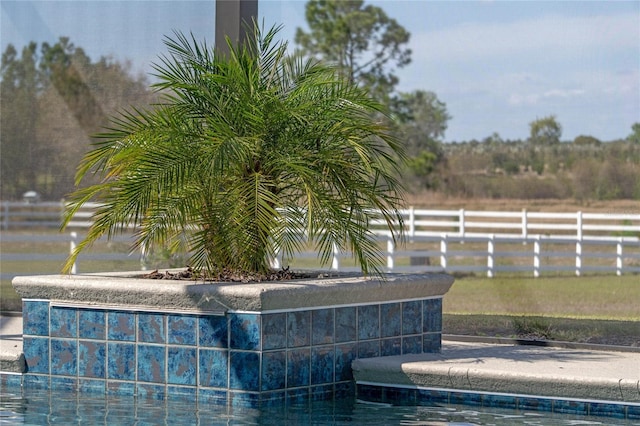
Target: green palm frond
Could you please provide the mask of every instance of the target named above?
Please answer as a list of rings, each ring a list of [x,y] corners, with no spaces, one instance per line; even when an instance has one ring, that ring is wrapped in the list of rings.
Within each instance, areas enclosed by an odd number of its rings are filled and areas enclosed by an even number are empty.
[[[307,237],[317,245],[321,261],[329,262],[335,247],[352,253],[365,273],[381,274],[384,259],[368,226],[374,210],[386,222],[395,239],[402,219],[396,207],[401,200],[401,185],[397,177],[398,163],[404,159],[400,144],[381,120],[386,110],[361,89],[343,79],[334,67],[288,55],[286,43],[276,43],[277,27],[263,33],[255,26],[255,42],[243,47],[230,46],[230,55],[220,58],[205,44],[179,33],[165,40],[168,51],[153,68],[158,81],[154,86],[162,95],[160,103],[147,110],[129,110],[114,118],[110,127],[96,138],[95,148],[84,157],[77,171],[78,184],[89,174],[97,173],[103,181],[73,193],[65,217],[65,226],[81,206],[91,200],[102,204],[94,213],[92,228],[65,265],[68,270],[79,253],[102,235],[110,237],[134,225],[137,229],[135,246],[145,247],[177,247],[185,243],[193,267],[208,270],[213,276],[226,269],[241,272],[266,272],[270,260],[278,251],[290,259],[304,247]]]

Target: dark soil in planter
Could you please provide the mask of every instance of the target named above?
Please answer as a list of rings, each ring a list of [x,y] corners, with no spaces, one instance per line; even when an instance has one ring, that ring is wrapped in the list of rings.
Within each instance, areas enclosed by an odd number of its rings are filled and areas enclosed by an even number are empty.
[[[225,270],[216,275],[211,275],[201,271],[197,271],[188,266],[185,270],[174,272],[169,271],[159,272],[158,270],[139,276],[140,278],[166,280],[176,280],[199,281],[209,282],[213,281],[218,282],[236,282],[243,283],[277,281],[283,281],[297,279],[317,278],[319,274],[313,274],[308,272],[290,271],[289,268],[278,270],[274,270],[266,274],[252,273],[245,273],[229,270]],[[322,278],[326,275],[322,273]]]

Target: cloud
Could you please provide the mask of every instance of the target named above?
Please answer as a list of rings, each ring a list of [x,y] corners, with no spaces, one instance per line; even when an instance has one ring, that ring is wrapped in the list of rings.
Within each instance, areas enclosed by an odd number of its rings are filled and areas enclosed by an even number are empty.
[[[506,23],[469,23],[442,30],[421,32],[413,34],[411,43],[414,61],[468,61],[491,57],[530,53],[541,54],[548,52],[562,52],[570,55],[605,49],[619,50],[633,48],[640,49],[639,37],[640,17],[636,14],[619,14],[584,17],[549,16],[527,20],[522,20]]]
[[[582,96],[586,93],[585,90],[579,89],[553,89],[537,94],[536,93],[530,94],[522,94],[514,93],[509,96],[508,103],[513,106],[530,105],[535,105],[542,101],[564,99],[569,99]]]

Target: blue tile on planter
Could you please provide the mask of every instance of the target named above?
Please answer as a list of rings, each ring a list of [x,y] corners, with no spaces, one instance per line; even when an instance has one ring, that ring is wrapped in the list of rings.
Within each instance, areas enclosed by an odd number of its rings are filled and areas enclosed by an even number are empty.
[[[79,326],[78,335],[80,338],[91,339],[98,339],[102,340],[105,339],[106,327],[106,312],[95,310],[81,309],[78,311],[79,319]]]
[[[400,336],[402,331],[402,324],[401,307],[400,303],[390,303],[388,304],[382,304],[380,307],[381,313],[380,311],[381,322],[380,326],[381,330],[381,337],[393,337]]]
[[[337,345],[335,347],[335,380],[336,382],[352,380],[353,376],[351,366],[352,361],[357,358],[357,347],[355,343],[347,343],[349,344]]]
[[[371,341],[362,341],[358,343],[358,358],[367,358],[376,357],[380,356],[380,340],[373,340]]]
[[[204,349],[199,349],[199,385],[207,387],[219,387],[224,388],[228,387],[228,353],[226,350]]]
[[[277,413],[282,416],[286,415],[287,411],[286,404],[283,404],[286,398],[286,392],[283,390],[277,390],[279,391],[263,392],[261,395],[261,408],[265,408],[268,407],[270,412]]]
[[[51,339],[51,375],[71,375],[73,376],[77,375],[77,342],[74,340]]]
[[[423,333],[434,332],[442,332],[442,299],[430,299],[423,301]]]
[[[50,335],[57,337],[66,337],[68,338],[77,337],[77,328],[78,324],[77,317],[77,310],[74,308],[52,307],[50,311]]]
[[[418,334],[422,333],[422,301],[402,302],[402,334],[405,335]]]
[[[135,396],[135,384],[131,382],[118,382],[109,381],[107,384],[107,395],[130,396]],[[132,399],[132,405],[134,403]]]
[[[159,343],[157,344],[165,343],[165,316],[161,314],[143,313],[138,313],[138,341],[150,343]]]
[[[379,308],[379,305],[358,306],[358,338],[362,340],[378,338],[380,337]]]
[[[135,314],[132,312],[112,311],[108,313],[108,339],[118,341],[135,341],[136,338],[135,333]]]
[[[199,334],[198,341],[200,346],[209,347],[224,348],[228,348],[228,339],[227,335],[228,331],[227,320],[225,316],[208,315],[206,316],[202,316],[198,318],[198,330]]]
[[[24,388],[29,389],[50,389],[50,377],[51,376],[47,375],[28,374],[24,376],[24,380],[23,384]]]
[[[78,344],[79,359],[78,374],[80,377],[105,378],[106,348],[106,344],[101,342],[85,341],[80,340]]]
[[[198,388],[198,402],[202,403],[205,402],[207,403],[222,404],[226,403],[227,399],[227,391],[210,389]]]
[[[260,349],[260,335],[261,329],[260,322],[260,316],[256,314],[230,314],[229,329],[229,349],[257,350]]]
[[[77,378],[73,377],[62,377],[52,376],[50,382],[50,389],[57,391],[77,391]]]
[[[334,342],[334,309],[319,309],[312,311],[312,345],[317,345],[330,344]]]
[[[301,349],[296,349],[288,351],[287,356],[287,387],[289,388],[293,387],[308,386],[310,382],[310,349],[306,348]]]
[[[258,409],[260,405],[260,395],[252,393],[238,392],[229,392],[228,397],[228,404],[233,407],[240,407],[252,409]]]
[[[300,406],[309,402],[310,388],[305,386],[304,388],[292,389],[288,389],[285,396],[287,405]],[[302,411],[293,411],[293,410],[287,413],[287,419],[293,424],[311,424],[311,413]]]
[[[313,386],[310,389],[310,397],[312,401],[325,401],[334,398],[334,388],[332,384],[325,385]]]
[[[78,381],[78,393],[86,393],[105,394],[106,390],[106,380],[84,379],[80,378]]]
[[[407,336],[402,338],[402,354],[419,354],[423,352],[423,339],[421,334],[417,336]]]
[[[135,356],[135,345],[128,343],[108,343],[107,350],[107,378],[119,380],[134,380],[135,378],[136,367]]]
[[[197,393],[197,388],[194,386],[187,386],[167,385],[167,395],[168,399],[173,400],[181,405],[184,404],[185,397],[192,401],[196,401]],[[197,425],[197,420],[192,423]]]
[[[313,347],[311,351],[311,385],[324,384],[333,382],[334,378],[335,352],[333,346],[322,346],[320,347]]]
[[[287,312],[287,347],[294,347],[309,346],[311,341],[311,315],[310,311],[300,311],[296,312]]]
[[[196,386],[196,366],[197,364],[196,349],[187,347],[169,347],[168,350],[167,368],[168,372],[168,383],[184,385]]]
[[[440,352],[441,348],[442,335],[439,333],[428,333],[423,335],[423,353],[435,353]]]
[[[278,313],[276,314],[267,314],[262,316],[262,336],[263,350],[282,349],[286,347],[286,313]]]
[[[356,307],[343,307],[341,308],[335,308],[335,339],[336,343],[341,343],[354,341],[357,339],[356,314]]]
[[[137,348],[137,380],[143,382],[166,383],[165,368],[165,346],[156,346],[139,344]]]
[[[260,358],[258,352],[244,352],[230,351],[229,370],[229,388],[234,389],[248,391],[259,391],[260,369]]]
[[[286,380],[286,351],[275,351],[273,352],[265,352],[262,356],[262,368],[261,391],[271,391],[285,388]]]
[[[49,336],[49,302],[29,301],[23,301],[23,335]]]
[[[166,391],[164,385],[155,385],[144,383],[136,383],[136,396],[139,398],[144,398],[148,400],[164,400],[166,396]],[[138,416],[140,420],[144,420],[140,418],[140,412],[138,412]],[[151,418],[148,420],[152,420]],[[152,419],[155,420],[155,418]]]
[[[169,344],[192,345],[196,345],[196,336],[197,324],[196,326],[197,319],[195,316],[185,315],[168,315],[168,340]]]
[[[49,373],[49,338],[23,337],[23,342],[24,354],[28,373]]]
[[[402,339],[399,337],[394,337],[396,338],[382,339],[380,341],[380,356],[393,356],[402,354]]]

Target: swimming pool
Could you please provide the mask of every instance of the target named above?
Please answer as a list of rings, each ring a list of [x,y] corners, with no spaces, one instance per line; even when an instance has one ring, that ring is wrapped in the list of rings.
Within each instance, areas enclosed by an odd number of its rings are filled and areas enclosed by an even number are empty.
[[[128,425],[226,425],[230,424],[279,425],[347,425],[476,425],[640,425],[640,420],[626,420],[608,418],[487,408],[471,407],[460,405],[437,405],[412,407],[365,403],[349,398],[338,401],[322,401],[287,403],[283,402],[259,409],[231,406],[220,400],[200,401],[184,397],[161,400],[116,396],[93,395],[66,391],[53,391],[5,387],[0,393],[0,424],[5,425],[85,425],[103,424],[111,426]]]

